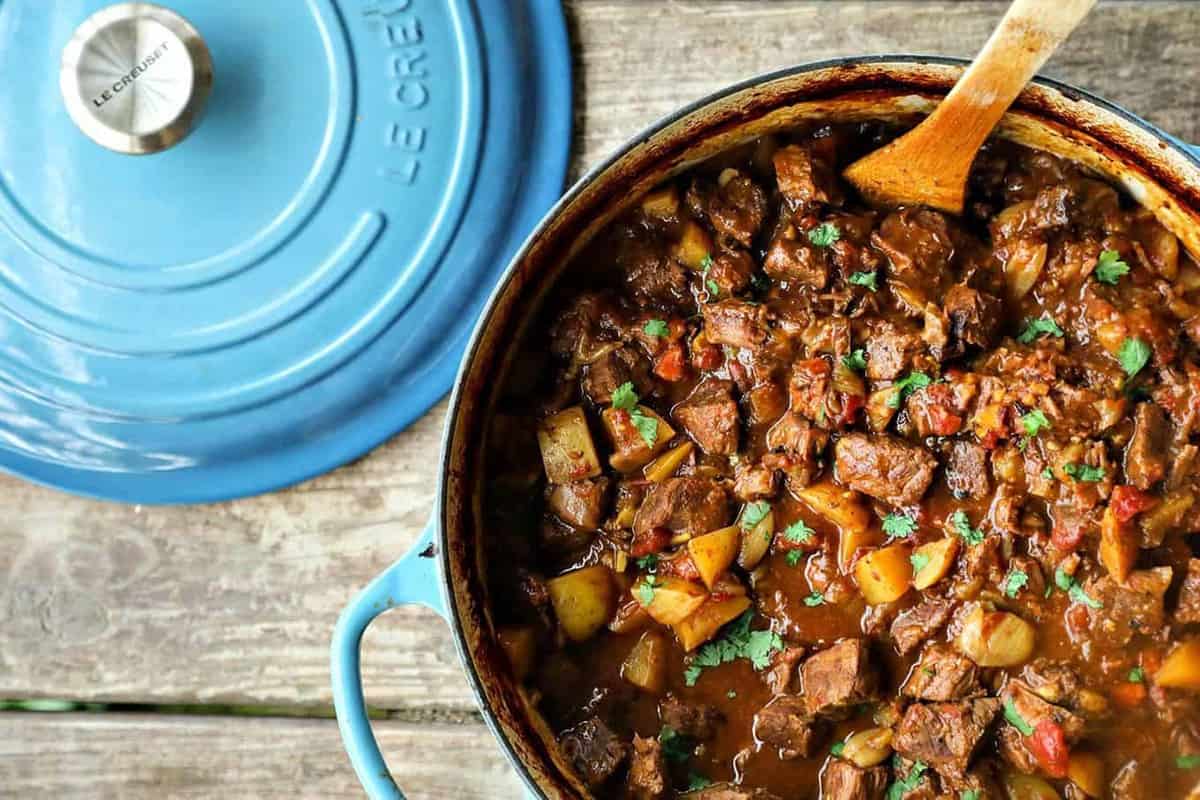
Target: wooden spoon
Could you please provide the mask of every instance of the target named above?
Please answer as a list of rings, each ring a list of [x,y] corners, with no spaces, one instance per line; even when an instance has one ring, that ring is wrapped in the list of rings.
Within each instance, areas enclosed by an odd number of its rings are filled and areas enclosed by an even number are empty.
[[[995,32],[949,94],[926,120],[903,136],[849,166],[843,175],[870,201],[885,205],[923,205],[954,214],[962,214],[968,174],[977,152],[1000,118],[1044,63],[1090,11],[1098,0],[1014,0]]]

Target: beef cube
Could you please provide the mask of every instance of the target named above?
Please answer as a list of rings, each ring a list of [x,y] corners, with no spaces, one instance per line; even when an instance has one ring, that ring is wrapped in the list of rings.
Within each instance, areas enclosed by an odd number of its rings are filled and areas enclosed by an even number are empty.
[[[803,647],[789,646],[777,654],[771,667],[763,673],[764,679],[772,693],[776,695],[792,693],[798,670],[798,666],[806,651]]]
[[[617,249],[617,262],[622,271],[625,285],[639,303],[673,308],[681,306],[691,299],[688,271],[668,254],[663,244],[636,235],[622,240]]]
[[[737,404],[733,396],[731,382],[714,379],[706,379],[696,387],[684,401],[674,407],[673,416],[692,439],[709,455],[731,455],[737,452],[740,419]]]
[[[824,730],[820,722],[807,713],[805,699],[797,695],[779,694],[758,711],[753,720],[753,734],[757,740],[777,749],[780,760],[789,760],[801,757],[810,758],[819,744]]]
[[[548,555],[555,558],[567,558],[578,555],[590,545],[594,538],[594,534],[587,529],[577,528],[559,521],[556,517],[547,514],[542,520],[538,530],[538,543],[541,549]]]
[[[585,395],[596,405],[608,405],[611,401],[613,392],[626,382],[631,382],[639,392],[644,394],[651,385],[650,366],[646,358],[636,350],[630,347],[621,347],[608,353],[585,368],[582,381],[582,388]]]
[[[689,792],[681,797],[691,800],[780,800],[776,795],[762,788],[746,788],[728,783],[718,783],[694,792]]]
[[[754,271],[754,260],[747,251],[735,248],[720,248],[714,257],[705,278],[714,282],[718,287],[717,296],[728,297],[744,290],[749,284]]]
[[[915,277],[924,276],[939,277],[947,272],[947,268],[955,249],[949,223],[944,214],[923,208],[909,208],[891,214],[885,218],[871,238],[872,244],[887,256],[893,272],[901,277]]]
[[[633,749],[627,781],[628,795],[635,800],[658,800],[665,795],[670,785],[670,778],[666,761],[660,742],[654,738],[645,738],[635,735],[633,741]]]
[[[949,319],[951,333],[961,345],[988,349],[997,343],[1003,319],[1003,305],[1000,299],[988,293],[973,289],[963,284],[954,285],[946,294],[943,303],[943,309]]]
[[[956,498],[982,500],[990,494],[991,489],[988,471],[988,458],[987,451],[976,443],[960,439],[952,444],[946,466],[945,477],[948,487]]]
[[[807,286],[817,290],[824,289],[829,279],[829,266],[825,250],[812,245],[803,234],[798,233],[792,226],[787,226],[770,243],[763,264],[764,271],[772,278],[792,284]]]
[[[550,332],[550,351],[559,357],[566,359],[577,353],[592,352],[618,333],[615,326],[616,318],[616,307],[612,295],[605,293],[586,293],[579,296],[556,317]]]
[[[1174,614],[1174,621],[1178,624],[1200,623],[1200,559],[1189,559],[1187,573],[1180,589],[1178,600]]]
[[[775,496],[778,490],[778,473],[773,469],[761,464],[748,464],[743,462],[738,465],[735,475],[734,494],[739,501],[747,502]]]
[[[566,760],[586,783],[593,787],[599,787],[613,775],[629,755],[629,746],[617,737],[605,723],[598,718],[593,717],[566,730],[559,737],[560,749]]]
[[[801,668],[802,688],[809,714],[837,715],[853,706],[871,699],[875,696],[878,683],[877,670],[870,660],[866,642],[861,639],[849,639],[840,642],[810,657]]]
[[[723,300],[716,303],[709,303],[703,307],[704,331],[709,342],[740,347],[754,348],[766,341],[768,334],[766,307],[738,300]]]
[[[1109,647],[1123,647],[1138,633],[1153,635],[1164,625],[1164,596],[1172,581],[1173,571],[1169,565],[1150,569],[1131,572],[1123,586],[1108,575],[1085,582],[1084,591],[1101,607],[1088,609],[1090,630],[1095,638]]]
[[[1060,705],[1075,706],[1081,681],[1075,671],[1065,664],[1045,658],[1039,658],[1022,668],[1021,679],[1039,697],[1048,702]]]
[[[866,340],[866,376],[872,380],[895,380],[911,366],[914,358],[922,352],[924,344],[918,332],[905,331],[890,323],[882,323],[874,328]]]
[[[555,485],[549,490],[548,507],[562,521],[580,530],[596,530],[603,516],[609,488],[611,483],[610,479],[602,478],[574,481],[568,483]]]
[[[1039,724],[1046,720],[1056,723],[1062,730],[1069,745],[1079,739],[1084,733],[1086,724],[1084,719],[1061,706],[1048,702],[1021,680],[1010,680],[1000,694],[1001,703],[1023,719],[1030,727],[1037,728]]]
[[[768,432],[766,443],[771,452],[764,456],[763,463],[769,467],[782,470],[787,477],[789,487],[801,488],[811,483],[821,472],[820,458],[827,445],[829,436],[827,432],[813,426],[807,419],[793,411],[788,411]]]
[[[654,528],[666,528],[675,534],[687,533],[694,536],[724,527],[729,521],[728,499],[725,490],[712,479],[694,477],[669,478],[657,484],[652,488],[634,518],[633,528],[635,535],[645,534]]]
[[[821,159],[815,157],[810,146],[791,145],[778,149],[773,156],[773,163],[780,192],[795,208],[817,203],[826,204],[832,202],[835,189],[835,178],[831,166]]]
[[[943,796],[939,793],[934,774],[929,770],[928,765],[905,758],[897,754],[892,759],[893,776],[896,781],[904,780],[907,787],[902,794],[903,800],[943,800]]]
[[[749,415],[750,424],[754,426],[762,426],[776,421],[786,412],[788,399],[784,390],[776,381],[768,380],[754,386],[744,394],[744,399]]]
[[[997,777],[997,770],[995,762],[987,758],[981,757],[976,759],[976,764],[962,776],[940,775],[943,794],[938,800],[958,799],[970,796],[973,791],[976,800],[1005,800],[1009,796],[1001,787]]]
[[[830,757],[826,762],[820,776],[821,796],[822,800],[883,800],[889,781],[889,769],[884,765],[863,769],[845,760]]]
[[[668,694],[660,702],[658,707],[659,717],[663,725],[671,728],[681,735],[697,741],[705,741],[712,738],[723,721],[723,716],[717,709],[702,703],[686,702],[672,694]]]
[[[895,506],[906,506],[915,504],[921,500],[933,479],[937,461],[926,449],[887,434],[868,434],[854,433],[840,438],[835,446],[835,460],[838,479],[842,484]]]
[[[903,695],[921,700],[943,702],[962,700],[982,692],[977,668],[973,661],[950,646],[943,644],[934,644],[924,650],[919,661],[912,669],[901,690]]]
[[[896,751],[907,758],[924,762],[943,774],[960,776],[965,773],[978,746],[1000,709],[1000,702],[992,697],[954,703],[914,704],[908,707],[897,730],[893,745]]]
[[[954,608],[954,601],[938,598],[927,598],[917,605],[899,614],[891,625],[890,634],[894,646],[899,655],[906,657],[916,650],[922,643],[939,632],[949,621]]]
[[[1003,725],[996,735],[997,748],[1001,759],[1019,771],[1028,774],[1037,774],[1041,769],[1039,761],[1025,745],[1023,741],[1024,737],[1018,729],[1010,725]]]
[[[716,184],[703,179],[694,180],[685,195],[685,201],[690,211],[699,218],[705,218],[716,232],[727,239],[731,239],[744,247],[749,247],[764,222],[768,208],[767,197],[763,190],[748,177],[735,170],[727,169],[720,175]]]
[[[1162,410],[1153,402],[1145,402],[1138,405],[1135,413],[1133,434],[1125,453],[1124,468],[1127,479],[1141,490],[1147,490],[1166,476],[1168,446],[1171,434],[1169,424]]]

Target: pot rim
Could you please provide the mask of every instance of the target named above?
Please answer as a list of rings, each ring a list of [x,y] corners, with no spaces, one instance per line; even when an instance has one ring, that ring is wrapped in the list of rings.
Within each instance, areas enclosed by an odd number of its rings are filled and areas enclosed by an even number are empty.
[[[434,512],[440,589],[459,658],[482,717],[530,794],[537,798],[547,797],[500,723],[485,693],[482,679],[470,654],[463,629],[461,609],[446,577],[450,574],[450,549],[446,545],[447,476],[452,468],[452,444],[460,423],[458,411],[466,386],[466,379],[478,353],[485,332],[492,323],[498,300],[515,277],[518,267],[547,226],[585,191],[593,182],[636,148],[697,111],[737,94],[774,81],[821,70],[868,65],[932,65],[966,67],[972,60],[959,57],[899,53],[839,57],[789,66],[761,73],[718,89],[660,117],[625,140],[584,172],[541,218],[508,263],[486,301],[461,360],[450,397],[442,440],[436,502]],[[1200,169],[1200,149],[1190,146],[1132,112],[1096,94],[1063,81],[1038,75],[1029,83],[1054,90],[1074,100],[1084,101],[1161,141]]]

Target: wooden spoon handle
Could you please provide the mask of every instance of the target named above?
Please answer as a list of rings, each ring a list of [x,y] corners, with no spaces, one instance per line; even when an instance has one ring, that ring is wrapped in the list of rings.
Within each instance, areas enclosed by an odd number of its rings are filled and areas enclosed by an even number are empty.
[[[1096,4],[1097,0],[1014,0],[1001,22],[977,57],[931,118],[944,117],[938,130],[952,133],[962,150],[973,154],[981,145],[1007,109],[1054,52]]]

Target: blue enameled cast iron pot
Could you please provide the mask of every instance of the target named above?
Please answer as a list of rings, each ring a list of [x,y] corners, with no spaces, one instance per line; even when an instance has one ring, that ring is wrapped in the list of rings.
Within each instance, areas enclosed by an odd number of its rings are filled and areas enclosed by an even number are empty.
[[[479,322],[460,369],[450,405],[435,512],[416,546],[359,594],[338,621],[333,640],[332,681],[340,729],[357,774],[372,799],[403,798],[380,755],[367,718],[359,670],[359,645],[364,630],[379,613],[400,604],[419,604],[434,609],[450,623],[460,657],[487,722],[533,797],[582,798],[590,794],[559,758],[550,733],[510,676],[489,620],[480,544],[483,535],[478,488],[482,486],[482,448],[488,412],[519,337],[563,267],[588,239],[649,188],[707,156],[759,135],[816,121],[911,120],[927,113],[955,82],[964,62],[924,57],[881,56],[823,62],[772,73],[726,89],[680,111],[643,132],[580,180],[542,221],[504,273]],[[1194,255],[1200,255],[1200,150],[1186,146],[1138,117],[1088,93],[1052,81],[1040,80],[1026,90],[998,127],[998,135],[1080,161],[1122,186],[1173,231]]]

